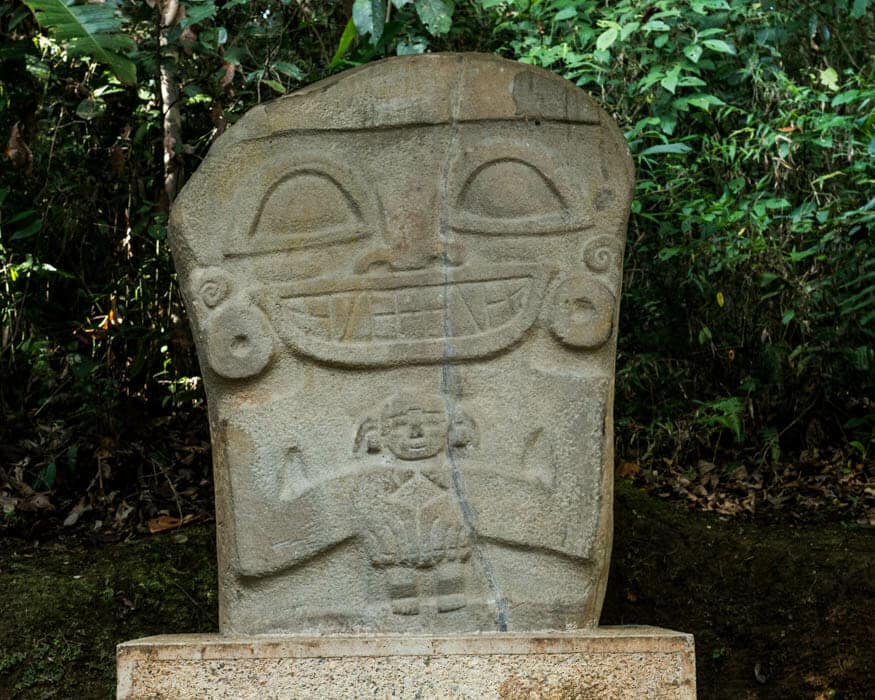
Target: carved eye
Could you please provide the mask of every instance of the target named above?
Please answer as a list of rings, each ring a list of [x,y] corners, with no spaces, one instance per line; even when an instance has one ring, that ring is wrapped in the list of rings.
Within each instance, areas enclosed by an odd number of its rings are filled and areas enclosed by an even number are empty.
[[[286,175],[269,188],[263,199],[249,233],[251,245],[255,252],[265,252],[347,241],[364,235],[362,216],[354,197],[333,177],[317,169],[301,169]]]
[[[558,233],[581,228],[585,224],[576,220],[566,197],[546,174],[536,166],[520,158],[505,157],[487,161],[472,172],[461,186],[453,216],[452,227],[462,233],[527,235]]]
[[[561,212],[565,209],[565,205],[556,189],[538,169],[522,160],[508,159],[488,162],[473,172],[460,194],[460,206],[462,210],[479,216],[501,219],[516,219]]]

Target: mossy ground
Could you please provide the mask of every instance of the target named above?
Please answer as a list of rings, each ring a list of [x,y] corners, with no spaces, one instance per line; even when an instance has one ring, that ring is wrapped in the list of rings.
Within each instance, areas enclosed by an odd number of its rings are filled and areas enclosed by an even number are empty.
[[[696,638],[699,693],[701,698],[871,698],[875,682],[875,536],[872,530],[839,525],[795,526],[784,524],[762,525],[689,512],[638,491],[620,481],[617,492],[614,554],[603,624],[652,624],[694,633]],[[39,546],[11,538],[0,544],[0,698],[112,698],[116,643],[156,633],[216,631],[215,552],[211,527],[199,526],[138,541],[104,546],[61,540]]]
[[[615,504],[615,536],[611,571],[602,624],[651,624],[694,633],[696,642],[698,687],[701,698],[875,698],[875,530],[840,524],[797,525],[777,523],[760,524],[738,519],[724,520],[666,503],[619,482]]]
[[[140,541],[98,546],[60,540],[38,547],[20,540],[7,540],[0,545],[0,698],[113,698],[115,678],[115,645],[128,639],[165,632],[215,631],[217,627],[214,532],[210,527],[203,526]]]

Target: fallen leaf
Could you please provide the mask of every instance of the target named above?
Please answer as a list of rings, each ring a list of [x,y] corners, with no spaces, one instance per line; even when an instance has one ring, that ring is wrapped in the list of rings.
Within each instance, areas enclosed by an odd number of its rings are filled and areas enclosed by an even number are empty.
[[[25,141],[17,122],[10,130],[10,134],[5,151],[6,156],[17,169],[25,169],[26,174],[30,175],[32,171],[32,164],[33,158],[31,150]]]
[[[9,515],[14,512],[20,499],[4,494],[0,494],[0,507],[5,515]]]
[[[224,72],[219,81],[219,85],[226,91],[230,90],[234,76],[235,76],[236,68],[235,64],[226,61],[223,65]]]
[[[83,498],[72,508],[63,522],[63,527],[69,527],[75,524],[84,512],[91,510],[91,506],[87,504],[84,498]]]
[[[182,519],[172,516],[166,515],[162,515],[148,520],[147,525],[150,534],[155,534],[164,531],[179,528],[182,524]]]
[[[222,102],[218,100],[214,100],[210,112],[210,117],[216,129],[215,139],[223,134],[227,126],[227,120],[224,115]]]
[[[147,527],[151,535],[164,531],[176,529],[189,522],[193,519],[193,515],[187,515],[182,518],[166,515],[160,515],[147,521]]]
[[[640,465],[636,462],[622,461],[617,471],[617,475],[623,478],[631,479],[638,475],[640,471]]]
[[[754,675],[758,683],[765,684],[768,679],[767,675],[763,670],[761,662],[756,662],[754,669]]]
[[[23,511],[54,510],[54,507],[50,501],[48,492],[40,492],[20,501],[17,506],[18,510]]]

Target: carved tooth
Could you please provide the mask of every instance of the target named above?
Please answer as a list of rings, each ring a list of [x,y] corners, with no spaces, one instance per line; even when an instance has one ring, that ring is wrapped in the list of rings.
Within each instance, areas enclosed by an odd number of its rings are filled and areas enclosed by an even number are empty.
[[[477,328],[479,333],[489,328],[489,314],[486,304],[485,291],[482,287],[483,283],[469,283],[460,286],[458,294],[466,313],[470,316]]]

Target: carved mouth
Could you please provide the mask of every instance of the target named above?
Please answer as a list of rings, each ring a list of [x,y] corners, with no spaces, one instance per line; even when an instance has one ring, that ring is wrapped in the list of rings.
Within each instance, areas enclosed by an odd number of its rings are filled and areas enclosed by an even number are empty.
[[[282,339],[298,351],[321,360],[345,365],[374,366],[433,363],[450,359],[471,359],[499,351],[519,339],[532,324],[537,316],[546,283],[546,272],[537,266],[511,265],[493,269],[478,267],[454,269],[445,275],[444,271],[369,275],[343,280],[315,280],[269,288],[262,296],[262,303]]]

